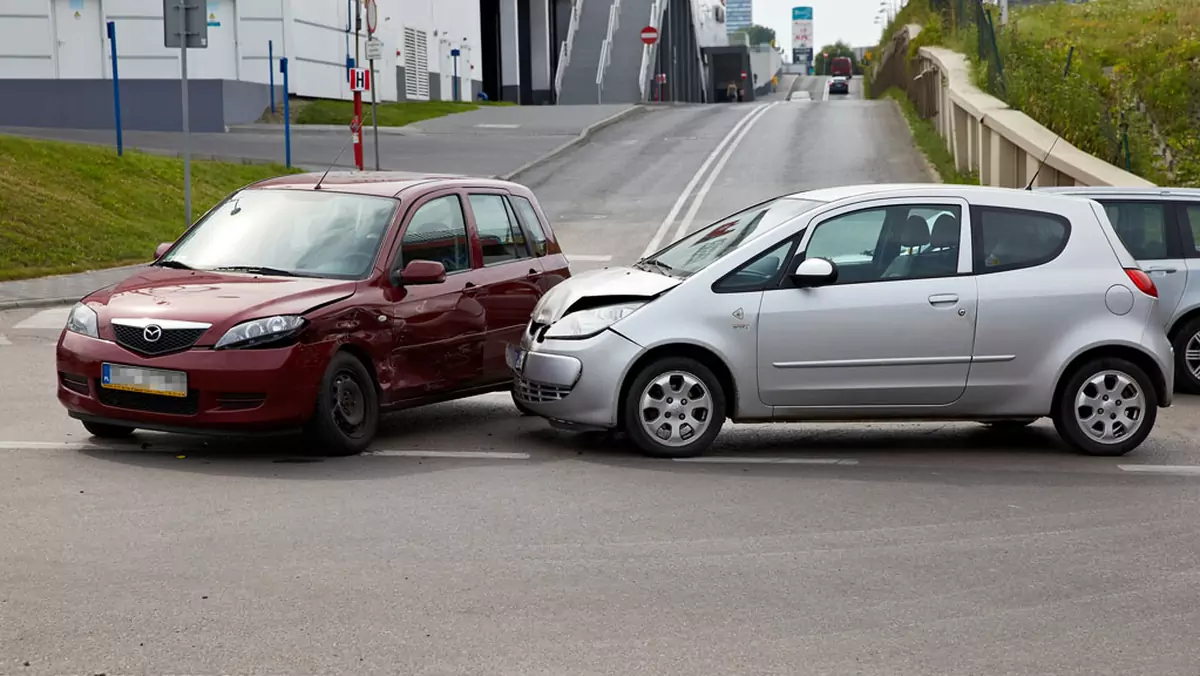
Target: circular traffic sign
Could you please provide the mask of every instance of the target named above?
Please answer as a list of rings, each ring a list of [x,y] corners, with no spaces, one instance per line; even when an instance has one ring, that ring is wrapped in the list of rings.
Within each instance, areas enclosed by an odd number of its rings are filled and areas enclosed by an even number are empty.
[[[652,26],[646,26],[641,31],[640,36],[643,43],[647,45],[653,45],[658,39],[658,30]]]
[[[372,34],[376,31],[378,14],[377,5],[376,0],[365,0],[367,29],[368,33]]]

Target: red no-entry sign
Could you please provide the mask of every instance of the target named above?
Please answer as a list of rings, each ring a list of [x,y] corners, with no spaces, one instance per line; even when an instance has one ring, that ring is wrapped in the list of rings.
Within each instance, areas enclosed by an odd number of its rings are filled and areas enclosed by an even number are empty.
[[[747,79],[747,73],[744,71],[743,70],[740,74],[742,80],[743,78],[743,80]]]
[[[652,26],[647,26],[642,29],[640,36],[643,43],[647,45],[652,45],[658,40],[658,30]]]

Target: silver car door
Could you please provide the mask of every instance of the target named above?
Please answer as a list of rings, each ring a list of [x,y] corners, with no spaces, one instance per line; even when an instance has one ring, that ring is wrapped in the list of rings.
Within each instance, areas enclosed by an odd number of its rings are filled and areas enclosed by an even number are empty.
[[[831,284],[814,288],[798,288],[786,277],[782,286],[764,292],[758,323],[760,399],[777,410],[777,417],[787,417],[787,407],[835,407],[943,405],[956,401],[965,390],[971,359],[977,299],[975,280],[970,275],[970,212],[965,200],[942,198],[876,201],[825,214],[807,230],[798,256],[831,259],[838,267],[838,279]],[[925,217],[930,212],[946,211],[955,216],[934,232]]]

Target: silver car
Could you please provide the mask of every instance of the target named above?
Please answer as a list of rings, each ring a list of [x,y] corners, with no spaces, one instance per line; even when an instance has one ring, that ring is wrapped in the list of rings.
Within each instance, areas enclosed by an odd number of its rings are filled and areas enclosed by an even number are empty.
[[[1177,390],[1200,395],[1200,189],[1167,188],[1070,187],[1041,189],[1047,192],[1075,195],[1092,199],[1103,205],[1115,230],[1129,251],[1155,282],[1159,295],[1159,306],[1166,329],[1175,351]]]
[[[541,299],[520,345],[508,346],[518,405],[565,428],[622,430],[647,454],[664,457],[694,456],[712,443],[724,422],[965,420],[1022,427],[1050,415],[1060,435],[1076,449],[1091,455],[1123,455],[1138,446],[1151,431],[1159,407],[1170,406],[1173,386],[1172,349],[1158,316],[1155,285],[1119,241],[1101,205],[1091,200],[1004,189],[942,185],[875,186],[818,189],[767,201],[708,225],[633,265],[582,273],[555,287]]]

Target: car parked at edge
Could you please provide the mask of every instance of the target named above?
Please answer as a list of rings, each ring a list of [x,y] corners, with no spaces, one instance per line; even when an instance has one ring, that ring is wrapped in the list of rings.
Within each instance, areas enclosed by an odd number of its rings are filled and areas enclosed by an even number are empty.
[[[1151,431],[1159,408],[1171,404],[1173,380],[1171,346],[1157,318],[1156,286],[1120,242],[1099,203],[1076,198],[980,187],[924,186],[854,186],[808,191],[767,201],[706,226],[630,267],[593,271],[573,277],[544,295],[521,342],[508,350],[517,396],[536,413],[567,429],[620,429],[647,454],[665,457],[695,456],[712,443],[724,422],[964,420],[1019,427],[1049,415],[1063,439],[1087,455],[1121,455],[1139,446]]]
[[[1168,335],[1173,344],[1176,363],[1176,386],[1179,391],[1200,395],[1200,189],[1164,188],[1081,187],[1040,188],[1045,192],[1079,196],[1094,200],[1103,205],[1116,232],[1130,252],[1155,282],[1159,295],[1159,306]]]
[[[126,437],[139,428],[204,434],[303,431],[323,453],[348,454],[363,451],[375,435],[380,412],[512,387],[504,355],[506,345],[519,339],[541,295],[569,276],[568,263],[535,196],[523,186],[504,181],[450,177],[402,177],[386,173],[338,173],[322,179],[315,173],[275,178],[239,190],[214,207],[174,243],[161,245],[153,264],[122,282],[90,294],[72,309],[57,347],[58,399],[96,437]]]
[[[849,84],[847,78],[840,76],[835,76],[829,80],[829,94],[849,94]]]

